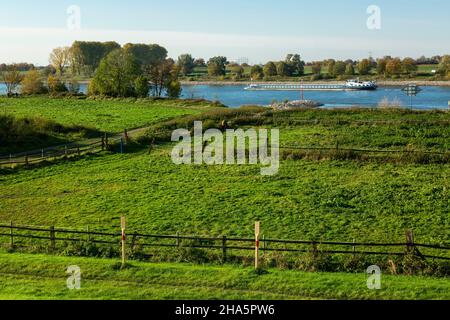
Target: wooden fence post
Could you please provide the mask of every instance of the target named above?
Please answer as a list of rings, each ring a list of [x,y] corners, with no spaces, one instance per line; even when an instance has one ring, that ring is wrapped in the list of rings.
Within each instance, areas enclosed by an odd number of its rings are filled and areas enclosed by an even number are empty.
[[[80,147],[77,147],[77,153],[79,157],[81,154]]]
[[[55,233],[55,228],[56,227],[52,226],[50,228],[50,248],[52,251],[55,250],[56,246]]]
[[[406,253],[409,254],[413,252],[414,252],[414,235],[412,230],[407,230],[406,233]]]
[[[260,222],[258,221],[256,222],[255,223],[255,270],[258,270],[259,268],[259,248],[260,230]]]
[[[89,226],[86,227],[87,235],[87,241],[90,242],[91,241],[90,228]]]
[[[14,247],[14,235],[13,231],[14,227],[12,220],[10,223],[10,246],[12,250]]]
[[[227,259],[227,246],[226,248],[227,241],[227,237],[225,236],[223,236],[222,241],[222,251],[223,263],[225,263]]]
[[[28,166],[29,165],[28,154],[26,154],[25,157],[25,165]]]
[[[128,144],[129,142],[129,138],[128,134],[127,129],[124,129],[124,140],[125,144]]]
[[[103,152],[105,149],[105,138],[106,137],[102,136],[101,141],[101,146]]]
[[[105,148],[108,149],[109,147],[109,140],[108,135],[109,134],[105,133]]]
[[[356,247],[354,244],[352,247],[353,256],[354,256],[356,251]],[[357,243],[356,242],[356,239],[353,239],[353,244]]]
[[[176,234],[176,245],[179,249],[180,245],[180,238],[179,237],[180,235],[178,231]]]
[[[136,244],[137,237],[137,233],[135,231],[133,234],[131,246],[131,249],[133,252]]]
[[[122,267],[125,267],[126,257],[125,247],[126,237],[125,233],[126,225],[126,219],[125,217],[121,217],[121,224],[122,234],[121,238],[122,248]]]

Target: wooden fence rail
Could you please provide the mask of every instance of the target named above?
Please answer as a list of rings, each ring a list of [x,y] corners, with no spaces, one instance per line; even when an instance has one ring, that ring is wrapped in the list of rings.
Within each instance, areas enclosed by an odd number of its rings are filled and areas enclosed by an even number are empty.
[[[328,241],[316,241],[271,239],[263,237],[260,241],[262,252],[283,252],[300,253],[317,252],[325,254],[366,255],[402,256],[409,252],[413,252],[423,258],[450,260],[448,253],[450,246],[431,244],[416,243],[412,240],[401,243],[350,242]],[[51,250],[55,250],[58,242],[87,242],[97,244],[103,244],[119,246],[121,241],[121,232],[109,232],[69,229],[49,227],[19,226],[12,223],[8,224],[0,224],[0,238],[8,238],[10,247],[21,247],[20,239],[31,239],[48,241],[48,245]],[[254,251],[255,238],[243,238],[222,236],[214,237],[183,235],[166,235],[148,234],[130,231],[127,235],[127,241],[132,247],[138,244],[143,247],[178,248],[182,247],[222,251],[223,260],[226,260],[229,251]],[[418,249],[433,250],[433,254],[421,253]],[[389,248],[400,248],[405,250],[390,251]],[[356,250],[360,246],[365,250]],[[379,247],[381,251],[373,250]]]
[[[24,152],[6,155],[0,155],[0,166],[11,165],[28,165],[38,163],[44,161],[54,160],[55,159],[75,155],[79,156],[83,154],[96,152],[107,149],[109,145],[119,142],[121,138],[115,137],[112,138],[104,137],[99,140],[82,144],[70,144],[54,147],[44,148],[40,150],[35,150],[31,152]]]

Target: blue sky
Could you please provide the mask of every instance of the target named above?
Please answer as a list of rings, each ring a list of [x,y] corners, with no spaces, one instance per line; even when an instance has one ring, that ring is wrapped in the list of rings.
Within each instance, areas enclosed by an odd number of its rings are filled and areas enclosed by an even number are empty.
[[[280,59],[288,52],[300,53],[307,60],[330,58],[359,58],[368,56],[370,52],[375,56],[389,55],[400,56],[417,56],[450,53],[450,44],[448,33],[450,29],[450,2],[446,0],[341,0],[316,0],[312,1],[290,0],[230,0],[226,1],[206,0],[133,0],[124,1],[50,0],[16,0],[15,2],[0,0],[0,62],[11,62],[28,61],[39,64],[47,63],[48,54],[52,47],[69,45],[74,40],[115,40],[121,43],[130,42],[160,43],[168,48],[170,54],[173,58],[185,51],[204,58],[219,54],[227,55],[231,59],[246,57],[253,63]],[[81,11],[81,31],[67,31],[67,7],[77,5]],[[369,5],[377,5],[381,11],[381,30],[368,30],[366,23],[369,16],[366,11]]]

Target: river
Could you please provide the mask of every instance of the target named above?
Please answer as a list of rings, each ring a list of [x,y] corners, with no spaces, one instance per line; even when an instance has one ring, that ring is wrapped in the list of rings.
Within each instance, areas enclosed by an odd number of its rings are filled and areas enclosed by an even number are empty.
[[[244,105],[270,105],[273,101],[296,100],[300,99],[300,92],[290,91],[244,91],[245,85],[183,85],[182,98],[201,98],[209,100],[217,100],[230,107],[234,108]],[[375,91],[305,91],[305,99],[314,100],[323,104],[325,108],[332,108],[358,106],[367,107],[378,106],[381,101],[386,100],[405,107],[409,107],[411,102],[409,97],[402,92],[401,87],[388,87],[380,87]],[[417,96],[412,99],[413,109],[448,109],[448,104],[450,100],[450,87],[428,86],[421,86],[422,91]],[[0,94],[5,94],[5,89],[4,84],[0,84]],[[86,85],[81,85],[81,91],[86,92]]]

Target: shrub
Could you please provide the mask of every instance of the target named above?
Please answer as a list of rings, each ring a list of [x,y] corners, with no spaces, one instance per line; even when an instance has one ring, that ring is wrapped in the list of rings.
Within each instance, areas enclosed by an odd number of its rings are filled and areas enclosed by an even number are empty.
[[[37,70],[34,69],[27,72],[27,73],[22,80],[20,89],[22,94],[27,95],[39,94],[44,93],[47,91],[44,86],[43,82]]]

